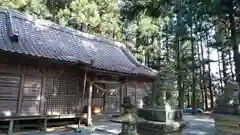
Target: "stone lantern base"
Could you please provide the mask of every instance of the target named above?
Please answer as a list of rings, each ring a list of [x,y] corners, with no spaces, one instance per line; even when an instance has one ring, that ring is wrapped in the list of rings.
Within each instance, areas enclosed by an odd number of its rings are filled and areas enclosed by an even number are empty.
[[[136,124],[124,123],[120,126],[122,126],[122,130],[120,134],[119,132],[119,135],[139,135],[137,132]]]
[[[162,105],[164,106],[152,107],[148,106],[148,107],[145,106],[144,108],[138,109],[138,115],[140,118],[137,123],[137,130],[139,134],[143,134],[144,135],[146,133],[151,132],[151,135],[157,135],[161,134],[162,135],[167,134],[176,135],[181,134],[181,130],[185,123],[183,119],[183,115],[181,110],[179,109],[172,109],[167,105]]]
[[[212,114],[211,116],[215,121],[215,126],[217,133],[217,135],[239,135],[240,133],[240,116],[236,115],[232,115],[218,114]]]

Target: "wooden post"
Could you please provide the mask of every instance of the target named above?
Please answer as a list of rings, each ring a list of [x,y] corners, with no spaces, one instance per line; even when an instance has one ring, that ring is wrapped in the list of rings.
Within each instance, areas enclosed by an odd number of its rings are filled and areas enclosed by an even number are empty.
[[[46,79],[45,74],[42,78],[41,94],[40,99],[40,113],[41,115],[45,115],[46,112],[44,111],[46,110],[45,107],[45,97],[46,83]]]
[[[80,97],[80,92],[79,79],[77,79],[77,86],[76,87],[77,91],[77,95],[76,98],[77,96],[76,100],[76,104],[77,106],[75,112],[77,117],[78,116],[80,119],[80,109],[81,111],[80,107],[81,105],[80,101],[81,95]]]
[[[25,75],[24,71],[21,75],[20,86],[18,97],[17,112],[18,117],[20,114],[21,116],[22,104],[23,93],[24,91],[23,92],[24,87]]]
[[[128,89],[128,85],[129,84],[125,83],[124,88],[124,96],[127,96]]]
[[[120,113],[122,114],[124,110],[123,109],[121,106],[123,104],[124,90],[124,83],[121,83],[120,86],[120,92],[119,90],[120,96]]]
[[[107,111],[106,110],[106,104],[107,94],[108,93],[104,92],[103,99],[103,112]],[[104,84],[103,86],[104,90],[106,88],[106,84]]]
[[[81,105],[80,109],[79,110],[79,114],[80,116],[79,117],[78,128],[80,128],[81,120],[81,116],[82,112],[81,112],[83,108],[83,104],[85,95],[86,85],[87,81],[86,83],[87,77],[87,70],[85,70],[83,84],[83,91],[81,100],[78,100],[82,102],[78,104]]]
[[[45,103],[46,100],[45,99],[46,83],[47,79],[45,75],[45,70],[44,73],[42,80],[41,94],[40,103],[40,114],[44,116],[43,123],[41,122],[40,130],[42,131],[46,131],[47,129],[47,107]]]
[[[12,135],[13,132],[14,120],[10,120],[9,124],[8,135]]]
[[[89,82],[89,87],[88,91],[89,89],[88,103],[88,107],[87,122],[87,126],[92,126],[92,120],[91,116],[92,114],[91,110],[92,102],[92,98],[93,86],[92,82]]]
[[[135,84],[135,105],[137,108],[137,81]]]
[[[47,129],[47,117],[45,117],[44,120],[43,129],[41,130],[46,131]]]

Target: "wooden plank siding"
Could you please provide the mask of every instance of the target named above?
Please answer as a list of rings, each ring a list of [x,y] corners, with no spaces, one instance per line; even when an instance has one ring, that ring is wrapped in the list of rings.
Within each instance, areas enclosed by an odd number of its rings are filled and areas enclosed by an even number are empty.
[[[12,115],[16,115],[17,111],[18,96],[20,87],[20,74],[12,74],[0,73],[0,115],[8,116]]]
[[[38,76],[31,76],[27,75],[24,80],[22,100],[21,115],[24,116],[40,115],[40,103],[41,97],[42,77]]]
[[[79,105],[79,101],[81,101],[82,87],[82,78],[81,73],[75,72],[77,71],[73,69],[71,72],[71,68],[67,70],[62,69],[61,71],[53,68],[40,68],[36,66],[24,65],[4,64],[0,66],[0,117],[9,116],[44,116],[45,114],[50,115],[74,115],[78,113]],[[98,90],[97,88],[93,87],[93,99],[92,104],[102,107],[104,103],[103,95],[102,91]],[[83,106],[88,105],[88,93],[86,93],[83,102]]]

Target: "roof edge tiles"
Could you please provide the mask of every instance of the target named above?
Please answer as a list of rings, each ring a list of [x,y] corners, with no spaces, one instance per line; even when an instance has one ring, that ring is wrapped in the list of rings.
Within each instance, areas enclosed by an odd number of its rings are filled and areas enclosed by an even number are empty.
[[[90,64],[91,59],[97,58],[97,66],[92,68],[98,68],[98,69],[114,71],[121,72],[125,72],[129,74],[140,74],[150,76],[156,76],[158,72],[139,63],[134,56],[126,49],[126,44],[118,42],[102,37],[82,32],[71,28],[63,27],[57,24],[47,20],[39,19],[34,19],[33,17],[29,16],[17,11],[0,7],[0,13],[5,13],[5,21],[0,21],[0,25],[6,25],[1,28],[7,27],[7,32],[9,39],[9,43],[2,47],[0,44],[0,49],[6,51],[18,53],[28,55],[39,56],[39,54],[33,54],[32,52],[40,52],[38,48],[42,49],[48,47],[47,52],[41,54],[49,54],[49,50],[55,49],[50,55],[40,56],[42,57],[64,60],[69,62],[69,60],[74,63],[79,63],[79,61],[86,64]],[[49,43],[50,40],[45,38],[51,38],[46,36],[45,37],[41,37],[43,33],[40,32],[38,36],[33,38],[25,31],[36,32],[33,28],[35,25],[39,25],[50,28],[52,32],[56,35],[47,33],[48,35],[60,40],[57,34],[59,33],[69,37],[69,39],[62,42],[63,44],[62,46],[58,45],[54,46],[53,43]],[[9,46],[13,42],[18,42],[18,40],[10,40],[12,35],[16,39],[19,35],[20,40],[31,39],[25,43],[19,41],[19,46],[24,46],[26,50],[19,52],[19,47],[15,50],[11,48],[5,46]],[[67,53],[67,51],[65,52],[64,48],[71,48],[71,47],[78,52]],[[18,24],[12,24],[12,19],[19,21],[22,21]],[[14,28],[18,26],[19,33],[14,33]],[[39,44],[36,39],[40,40],[44,40],[43,43]],[[1,42],[1,36],[0,39],[0,43],[3,42],[6,42],[4,38],[3,38]],[[31,52],[27,53],[31,48],[35,48]],[[112,62],[108,64],[105,59]],[[5,23],[10,21],[10,25]],[[116,60],[116,58],[123,59],[121,60]],[[89,50],[90,48],[90,52],[83,52]],[[12,25],[16,25],[13,29]],[[82,58],[84,54],[86,58]],[[67,55],[62,57],[62,54]],[[36,44],[35,46],[30,43]],[[30,26],[24,26],[28,24]],[[24,31],[26,33],[20,33]],[[97,49],[100,52],[96,52]],[[75,62],[71,61],[75,59]],[[93,54],[96,55],[98,56],[93,56]],[[76,38],[71,38],[74,36]],[[63,43],[66,41],[68,43]],[[106,52],[105,54],[100,54]],[[116,65],[112,67],[111,65]],[[129,69],[125,71],[124,69]],[[32,23],[30,24],[26,22]],[[3,37],[4,35],[0,35]],[[48,46],[45,45],[48,44]]]
[[[55,29],[71,34],[83,37],[88,39],[93,40],[100,42],[103,42],[108,44],[113,45],[117,47],[125,47],[124,43],[119,42],[108,39],[107,38],[82,32],[78,30],[68,27],[64,27],[57,24],[49,20],[33,18],[31,15],[27,15],[23,13],[19,12],[15,10],[5,8],[0,6],[0,12],[3,12],[9,14],[8,12],[11,11],[10,15],[12,16],[10,17],[15,17],[19,19],[23,19],[30,22],[35,23],[39,25],[41,25]]]

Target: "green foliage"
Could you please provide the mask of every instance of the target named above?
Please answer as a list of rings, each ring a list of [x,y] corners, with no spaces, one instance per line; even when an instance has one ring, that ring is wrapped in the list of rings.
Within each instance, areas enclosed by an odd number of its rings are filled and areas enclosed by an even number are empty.
[[[115,0],[4,0],[0,1],[0,5],[4,6],[34,15],[39,18],[49,19],[64,26],[72,27],[76,29],[80,29],[81,25],[83,24],[87,26],[87,31],[93,34],[95,34],[109,37],[111,36],[121,41],[122,37],[120,26],[119,14],[117,11],[117,4]]]

